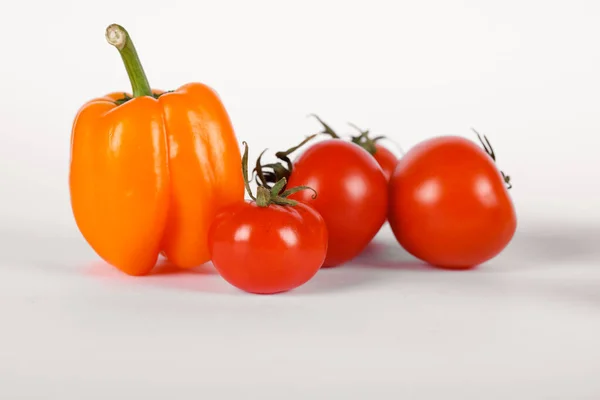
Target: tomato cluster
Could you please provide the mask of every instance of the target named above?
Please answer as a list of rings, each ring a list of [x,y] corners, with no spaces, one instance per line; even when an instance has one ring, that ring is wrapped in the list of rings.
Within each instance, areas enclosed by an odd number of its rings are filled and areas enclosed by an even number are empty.
[[[223,278],[240,289],[255,293],[275,293],[290,290],[307,282],[323,267],[335,267],[350,261],[364,250],[387,219],[398,243],[414,256],[436,267],[452,269],[468,269],[490,260],[503,250],[512,238],[516,228],[516,214],[508,192],[511,179],[496,168],[494,152],[487,139],[477,135],[483,145],[483,149],[474,142],[458,136],[443,136],[423,141],[398,159],[391,151],[379,143],[382,137],[370,138],[369,131],[357,130],[361,133],[346,140],[342,139],[324,122],[315,116],[323,126],[322,133],[331,138],[310,144],[293,163],[288,156],[317,136],[310,136],[299,145],[275,154],[280,162],[263,165],[260,156],[254,169],[258,186],[256,198],[250,190],[247,162],[247,145],[242,162],[246,187],[252,201],[230,207],[217,217],[210,231],[209,246],[213,263]]]

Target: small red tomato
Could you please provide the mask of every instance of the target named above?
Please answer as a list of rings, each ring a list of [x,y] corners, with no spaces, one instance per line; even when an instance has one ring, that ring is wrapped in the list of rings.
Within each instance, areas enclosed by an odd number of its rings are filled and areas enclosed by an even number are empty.
[[[389,193],[389,210],[388,219],[397,240],[412,255],[432,265],[444,268],[457,269],[470,268],[493,258],[505,248],[512,238],[516,229],[516,214],[506,186],[508,179],[497,169],[493,152],[490,147],[488,154],[473,142],[464,138],[452,136],[444,136],[427,140],[417,145],[401,158],[390,180]]]
[[[251,293],[269,294],[291,290],[305,283],[315,275],[324,261],[327,248],[327,232],[324,220],[316,211],[301,203],[294,206],[272,204],[266,207],[259,207],[254,201],[234,206],[216,218],[209,235],[209,245],[213,264],[221,276],[227,281],[238,288]]]
[[[398,162],[398,158],[391,151],[385,147],[379,144],[375,144],[375,151],[373,156],[381,167],[387,180],[389,180]]]
[[[306,191],[296,193],[290,197],[308,204],[321,214],[326,223],[328,232],[328,251],[323,266],[328,267],[336,266],[351,260],[364,250],[385,222],[387,210],[387,181],[381,168],[369,153],[355,144],[337,139],[330,139],[312,145],[295,160],[289,180],[289,186],[311,186],[319,195],[315,199]]]
[[[259,186],[256,198],[251,193],[248,184],[246,189],[254,201],[241,203],[227,208],[216,217],[211,226],[209,234],[209,248],[213,264],[221,276],[232,285],[247,292],[261,294],[271,294],[291,290],[307,282],[317,273],[324,261],[327,249],[327,230],[324,219],[311,207],[286,198],[289,193],[294,193],[294,188],[280,194],[280,189],[285,186],[285,177],[271,189]],[[247,168],[244,168],[244,179],[248,182]],[[244,156],[247,163],[247,146]]]

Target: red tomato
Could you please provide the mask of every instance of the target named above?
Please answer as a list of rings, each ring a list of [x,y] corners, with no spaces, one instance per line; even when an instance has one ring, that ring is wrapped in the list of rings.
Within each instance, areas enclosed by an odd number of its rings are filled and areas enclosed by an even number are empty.
[[[304,191],[293,194],[289,197],[307,203],[321,214],[326,223],[328,232],[328,251],[323,267],[331,267],[349,261],[360,253],[374,237],[385,221],[387,209],[387,181],[381,168],[369,153],[355,144],[337,139],[331,139],[314,144],[298,157],[294,163],[289,182],[290,187],[306,185],[314,189],[319,194],[314,200],[311,192]]]
[[[390,180],[389,179],[393,172],[398,162],[398,158],[387,148],[378,144],[375,144],[375,148],[376,150],[373,156],[381,167],[385,175],[386,179]]]
[[[516,229],[516,214],[503,178],[491,157],[472,141],[460,137],[446,136],[427,140],[416,146],[401,158],[390,180],[388,219],[397,240],[409,253],[426,262],[442,268],[461,269],[473,267],[494,257],[505,248],[512,238]]]
[[[260,207],[253,202],[239,204],[227,209],[216,218],[211,227],[209,235],[209,247],[213,264],[222,277],[232,285],[247,292],[263,294],[271,294],[290,290],[304,284],[314,276],[324,261],[327,249],[327,230],[324,220],[316,211],[301,203],[294,206],[271,204],[265,207]]]

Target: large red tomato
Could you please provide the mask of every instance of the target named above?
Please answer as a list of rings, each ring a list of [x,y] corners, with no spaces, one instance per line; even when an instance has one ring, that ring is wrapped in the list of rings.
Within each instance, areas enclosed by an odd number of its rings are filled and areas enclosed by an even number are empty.
[[[337,139],[330,139],[312,145],[295,160],[289,180],[289,186],[308,186],[316,190],[318,196],[314,199],[311,192],[305,191],[294,194],[289,197],[308,204],[321,214],[326,223],[328,232],[328,251],[323,266],[330,267],[345,263],[361,253],[385,222],[387,210],[387,181],[381,168],[373,157],[366,151],[355,144]]]
[[[516,214],[506,186],[508,181],[497,168],[492,153],[486,154],[476,143],[461,137],[445,136],[427,140],[417,145],[401,158],[390,180],[388,220],[399,243],[412,255],[435,266],[446,268],[461,269],[475,266],[493,258],[510,242],[516,229]]]

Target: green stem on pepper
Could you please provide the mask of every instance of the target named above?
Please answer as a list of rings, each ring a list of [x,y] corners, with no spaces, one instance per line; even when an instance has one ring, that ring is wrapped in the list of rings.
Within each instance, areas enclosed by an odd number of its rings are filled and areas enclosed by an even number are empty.
[[[105,35],[108,43],[118,49],[124,64],[132,86],[133,97],[149,96],[153,96],[151,88],[141,63],[134,45],[128,32],[121,26],[117,24],[113,24],[107,27]]]

